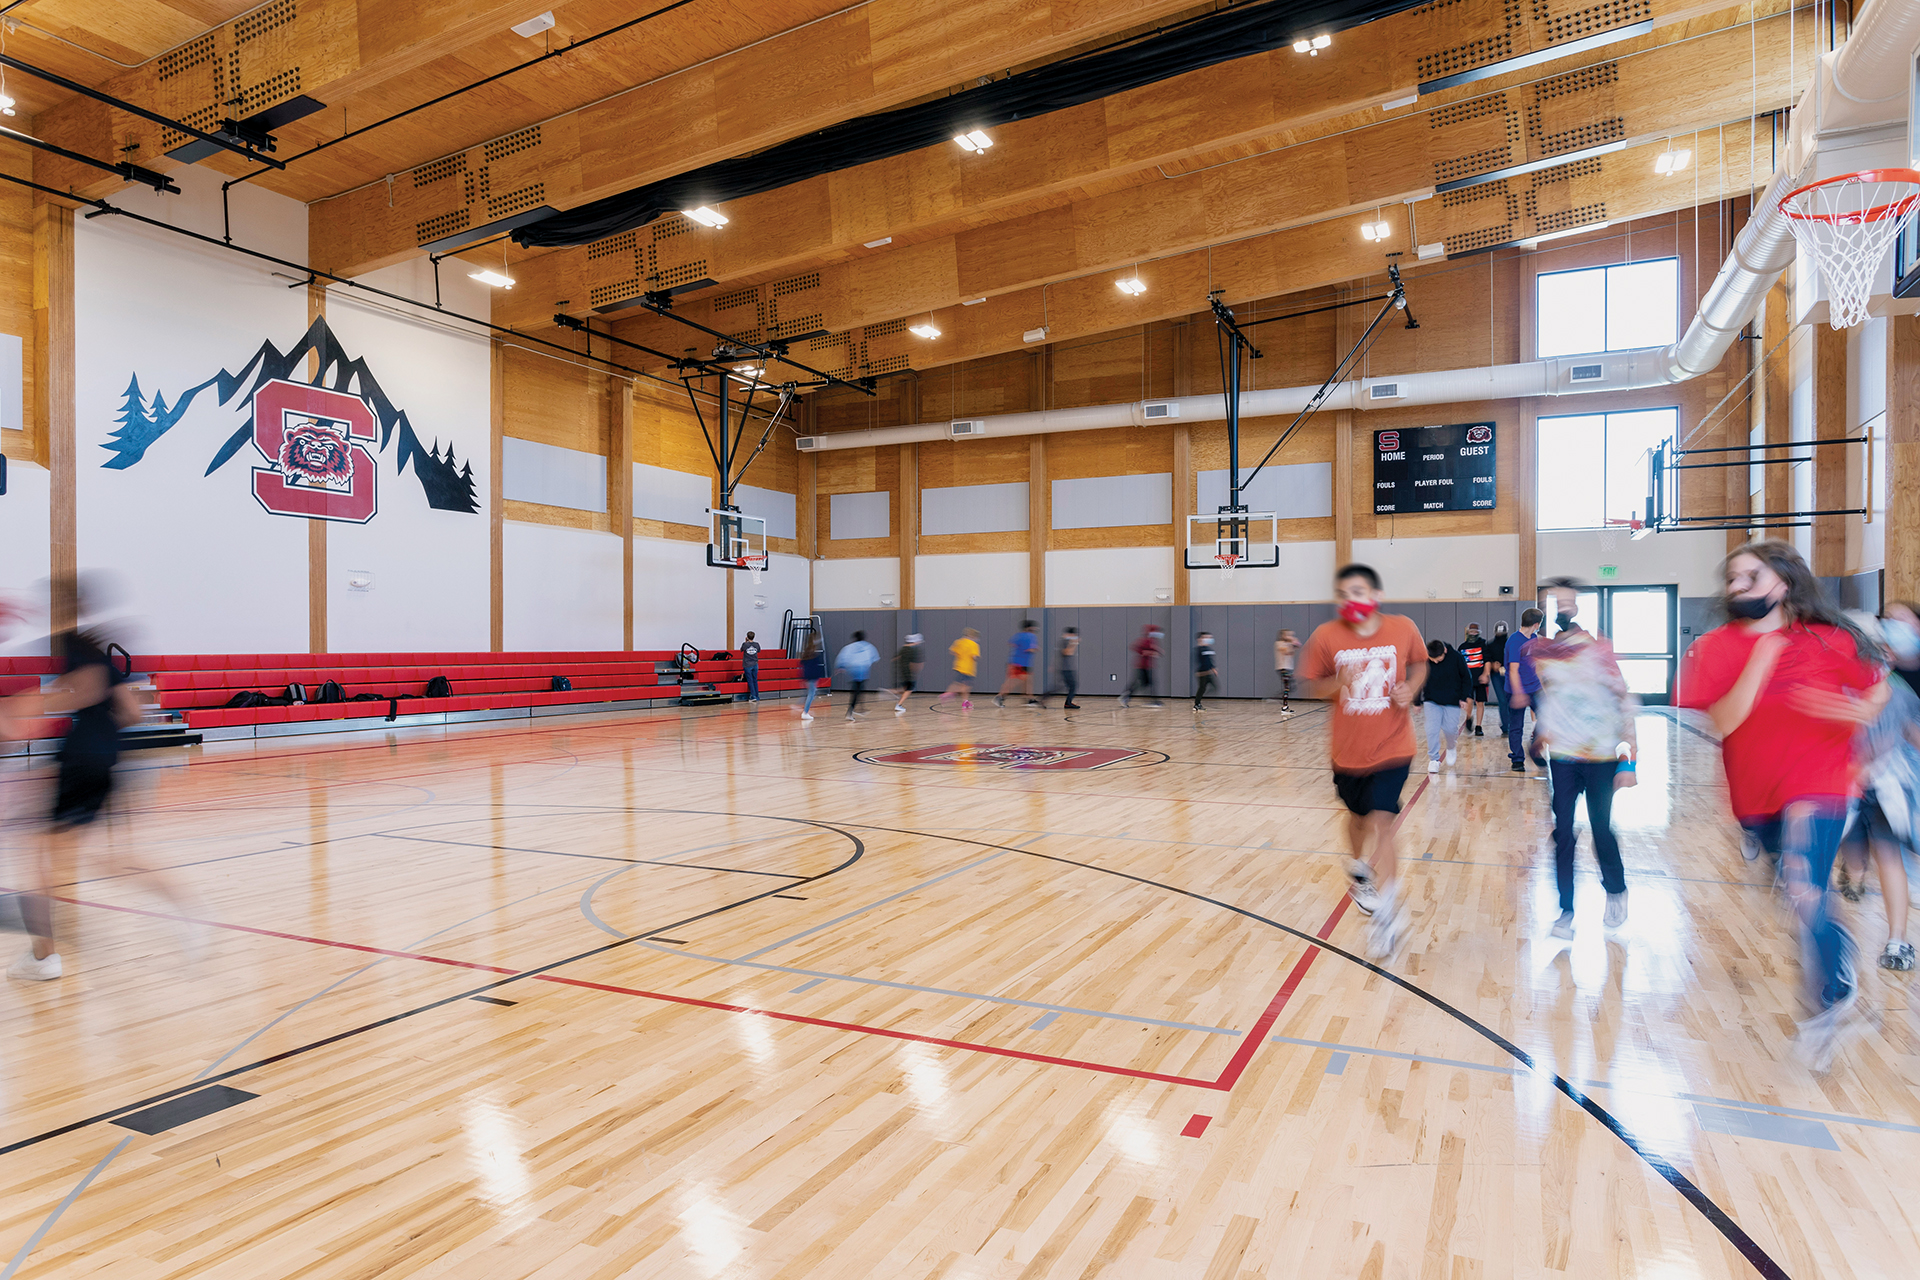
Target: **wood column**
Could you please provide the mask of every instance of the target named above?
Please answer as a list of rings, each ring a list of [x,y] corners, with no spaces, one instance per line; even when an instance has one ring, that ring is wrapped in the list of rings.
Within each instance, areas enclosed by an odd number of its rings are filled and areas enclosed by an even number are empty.
[[[1354,506],[1353,502],[1354,482],[1353,476],[1354,460],[1353,438],[1355,429],[1352,412],[1343,410],[1335,413],[1334,440],[1335,444],[1333,509],[1335,538],[1335,569],[1351,562],[1353,555]]]
[[[623,650],[633,650],[634,622],[633,440],[634,434],[634,383],[629,380],[616,380],[610,387],[613,403],[610,437],[609,508],[612,515],[612,528],[622,539],[622,583]]]
[[[797,455],[796,478],[796,533],[799,554],[804,558],[808,589],[808,612],[812,613],[814,564],[818,556],[818,519],[817,458],[813,452],[801,452]],[[804,434],[812,437],[817,431],[817,405],[815,396],[805,397],[803,410]]]
[[[916,555],[920,532],[921,503],[918,470],[918,443],[899,444],[899,466],[900,515],[897,551],[899,559],[899,589],[897,607],[903,609],[915,608]]]
[[[1029,507],[1029,547],[1030,563],[1029,610],[1039,610],[1047,607],[1046,557],[1050,539],[1050,493],[1047,476],[1046,435],[1030,436]]]
[[[504,564],[503,455],[506,365],[505,346],[498,339],[492,343],[491,358],[489,485],[488,499],[490,575],[490,649],[495,652],[504,651]]]
[[[1894,316],[1887,319],[1887,458],[1885,528],[1885,570],[1887,599],[1908,601],[1920,596],[1920,316]]]
[[[1847,437],[1846,367],[1848,334],[1823,324],[1813,326],[1814,439],[1843,439]],[[1846,507],[1848,466],[1854,454],[1849,446],[1827,446],[1807,450],[1814,456],[1813,507],[1817,510],[1832,510]],[[1813,572],[1818,576],[1840,576],[1846,572],[1847,527],[1853,517],[1824,516],[1813,518]]]
[[[1724,413],[1718,438],[1709,442],[1715,445],[1736,448],[1750,446],[1758,408],[1756,402],[1759,372],[1753,365],[1759,355],[1759,343],[1741,340],[1741,345],[1746,348],[1750,369],[1746,399],[1748,412],[1741,414],[1732,406]],[[1720,471],[1723,487],[1723,513],[1732,521],[1751,515],[1750,470],[1746,467],[1727,467]],[[1690,511],[1685,503],[1689,487],[1683,482],[1669,492],[1666,499],[1675,514],[1705,514]],[[1726,550],[1730,552],[1746,542],[1746,530],[1729,528],[1725,532]],[[1726,453],[1717,456],[1727,461],[1744,460],[1750,454]]]
[[[1769,292],[1765,300],[1761,341],[1764,365],[1760,375],[1764,384],[1763,418],[1765,457],[1770,459],[1790,456],[1786,447],[1790,442],[1790,350],[1787,293],[1785,283],[1777,283]],[[1778,463],[1765,466],[1764,488],[1766,512],[1771,516],[1793,509],[1789,468]],[[1790,536],[1791,530],[1760,530],[1765,536]]]
[[[1519,439],[1512,455],[1516,460],[1514,490],[1518,539],[1517,573],[1520,580],[1515,584],[1515,599],[1527,608],[1537,596],[1538,510],[1537,457],[1539,401],[1533,397],[1519,401]]]
[[[44,202],[34,208],[34,423],[36,457],[43,460],[50,473],[50,529],[51,627],[56,633],[76,626],[77,524],[76,512],[77,452],[76,448],[73,210]]]
[[[1173,544],[1175,559],[1173,590],[1173,605],[1178,606],[1190,605],[1190,572],[1185,566],[1186,547],[1188,542],[1189,518],[1193,513],[1194,499],[1194,483],[1191,452],[1191,428],[1183,423],[1173,427],[1172,443],[1173,525]]]
[[[309,589],[308,595],[309,625],[308,651],[316,654],[329,652],[328,552],[329,520],[312,519],[308,521]],[[307,293],[309,327],[326,313],[326,287],[316,282],[308,284]],[[307,365],[309,380],[317,381],[321,372],[318,352],[309,353]]]

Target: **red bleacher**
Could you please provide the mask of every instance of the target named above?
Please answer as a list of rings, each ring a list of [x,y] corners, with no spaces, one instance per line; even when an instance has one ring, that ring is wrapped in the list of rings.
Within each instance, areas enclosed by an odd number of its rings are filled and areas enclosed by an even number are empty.
[[[656,665],[677,659],[675,651],[581,651],[577,652],[162,655],[132,658],[133,671],[152,680],[159,709],[181,716],[190,730],[216,729],[256,725],[348,720],[384,721],[392,708],[401,716],[566,706],[590,711],[594,704],[673,700],[683,695],[675,676],[656,674]],[[348,700],[357,694],[376,694],[380,700],[256,707],[227,707],[234,694],[251,691],[276,697],[292,683],[302,684],[312,699],[329,679],[340,683]],[[723,695],[747,692],[740,659],[715,660],[713,651],[700,653],[694,677]],[[768,649],[760,656],[760,687],[762,695],[803,689],[798,660]],[[58,670],[52,658],[0,659],[0,694],[37,685],[39,676]],[[440,675],[451,683],[452,697],[425,698],[426,683]],[[63,732],[64,721],[47,721],[36,727],[35,738]],[[567,676],[574,688],[560,692],[551,688],[554,676]]]

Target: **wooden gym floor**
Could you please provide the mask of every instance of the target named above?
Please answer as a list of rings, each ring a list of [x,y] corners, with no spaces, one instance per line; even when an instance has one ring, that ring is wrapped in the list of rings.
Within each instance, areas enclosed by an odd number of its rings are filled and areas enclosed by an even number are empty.
[[[0,1277],[100,1277],[1035,1278],[1890,1277],[1915,1273],[1920,1068],[1905,976],[1864,969],[1863,1025],[1824,1079],[1792,1058],[1798,946],[1779,905],[1729,834],[1716,750],[1691,717],[1650,709],[1641,721],[1643,786],[1615,807],[1631,883],[1632,920],[1611,937],[1583,836],[1578,939],[1556,944],[1545,784],[1508,773],[1503,739],[1468,740],[1456,771],[1408,783],[1402,833],[1412,937],[1379,971],[1362,962],[1363,921],[1346,909],[1322,709],[1282,722],[1272,704],[1085,710],[916,710],[844,724],[840,697],[804,727],[790,705],[542,722],[524,730],[427,730],[224,745],[128,760],[121,811],[64,894],[65,979],[0,987]],[[22,884],[45,779],[14,760],[0,774],[6,885]],[[1869,967],[1886,931],[1873,895],[1851,911]],[[187,908],[155,894],[145,868],[171,867]]]

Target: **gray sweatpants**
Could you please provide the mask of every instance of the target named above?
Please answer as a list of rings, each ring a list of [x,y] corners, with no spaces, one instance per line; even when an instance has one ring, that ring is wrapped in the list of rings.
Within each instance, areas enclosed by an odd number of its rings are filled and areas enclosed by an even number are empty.
[[[1462,708],[1457,704],[1439,704],[1427,703],[1422,705],[1430,760],[1442,759],[1446,750],[1457,743],[1462,717]]]

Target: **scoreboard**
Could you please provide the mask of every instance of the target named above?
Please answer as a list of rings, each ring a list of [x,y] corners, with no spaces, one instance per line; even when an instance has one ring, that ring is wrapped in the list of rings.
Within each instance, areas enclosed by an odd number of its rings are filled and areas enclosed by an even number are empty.
[[[1374,432],[1374,511],[1379,514],[1407,514],[1424,512],[1493,509],[1496,504],[1497,481],[1494,422],[1483,422]]]

